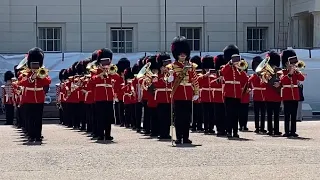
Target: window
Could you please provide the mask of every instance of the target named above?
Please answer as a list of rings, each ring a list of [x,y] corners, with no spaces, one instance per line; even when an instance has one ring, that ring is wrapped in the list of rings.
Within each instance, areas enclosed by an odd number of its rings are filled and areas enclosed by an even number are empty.
[[[247,30],[247,50],[250,52],[261,52],[266,50],[266,42],[267,28],[260,28],[252,27],[248,27]]]
[[[200,51],[201,37],[201,28],[199,27],[181,27],[180,30],[180,36],[182,36],[186,37],[188,42],[191,49],[191,51]]]
[[[41,27],[37,29],[39,30],[38,43],[40,48],[47,52],[60,52],[62,51],[61,46],[62,48],[62,41],[61,37],[62,31],[61,27]]]
[[[133,28],[111,28],[111,43],[112,51],[115,53],[132,53],[133,51]]]

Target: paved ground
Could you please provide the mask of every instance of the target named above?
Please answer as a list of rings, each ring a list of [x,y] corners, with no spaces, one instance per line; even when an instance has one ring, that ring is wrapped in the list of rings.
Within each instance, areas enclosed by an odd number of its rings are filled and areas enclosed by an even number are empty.
[[[256,135],[252,132],[240,133],[242,140],[231,140],[198,134],[191,134],[191,138],[195,144],[203,146],[187,147],[171,147],[171,142],[163,142],[145,137],[127,129],[113,127],[113,135],[116,141],[110,144],[98,143],[90,139],[86,134],[67,129],[61,126],[46,124],[43,128],[43,134],[46,138],[43,145],[29,145],[24,142],[19,131],[9,126],[0,126],[0,179],[25,180],[69,179],[120,180],[136,180],[141,179],[150,180],[154,179],[173,180],[181,179],[186,180],[219,179],[238,180],[258,179],[289,180],[299,179],[305,180],[320,179],[320,121],[298,123],[298,132],[304,138],[294,139],[289,139],[281,137],[270,137],[262,135]],[[253,123],[250,123],[250,128],[253,129]]]

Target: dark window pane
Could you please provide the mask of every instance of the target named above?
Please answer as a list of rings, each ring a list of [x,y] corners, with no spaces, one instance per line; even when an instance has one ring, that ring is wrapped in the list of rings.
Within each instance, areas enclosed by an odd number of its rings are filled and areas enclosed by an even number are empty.
[[[180,36],[186,36],[186,29],[184,28],[180,28]]]
[[[47,28],[47,39],[53,39],[53,28]]]
[[[55,28],[54,31],[54,39],[61,39],[61,28]]]
[[[247,39],[252,39],[252,30],[253,29],[249,28],[247,30]]]
[[[196,51],[200,51],[200,40],[194,40],[194,49],[192,50]]]
[[[126,42],[126,48],[132,48],[132,42]]]
[[[187,41],[189,45],[191,50],[193,50],[193,41],[191,40],[187,40]]]
[[[54,40],[54,51],[61,51],[61,41],[59,40]]]
[[[189,39],[193,39],[193,29],[189,28],[187,30],[187,37],[185,38]]]
[[[113,53],[118,53],[118,49],[116,48],[112,48]]]
[[[53,51],[54,50],[53,47],[53,40],[47,40],[47,51]]]
[[[44,51],[46,51],[46,40],[39,40],[39,47]]]
[[[259,41],[257,40],[253,40],[253,51],[258,51],[259,49]]]
[[[111,35],[112,33],[112,41],[118,41],[118,37],[117,32],[119,31],[113,30],[112,31]]]
[[[194,39],[200,39],[200,30],[202,29],[198,28],[195,28],[194,31]]]
[[[126,53],[132,53],[133,52],[132,48],[127,48],[126,51]]]
[[[119,41],[124,41],[124,30],[119,30]]]
[[[116,42],[112,42],[112,48],[118,48],[118,43]]]
[[[133,37],[132,39],[133,35],[133,34],[132,30],[126,30],[126,41],[132,41]]]
[[[259,38],[258,35],[259,37],[258,30],[257,29],[253,29],[253,39],[258,39]]]
[[[120,48],[119,51],[119,53],[125,53],[125,52],[124,48]]]
[[[124,49],[124,42],[119,42],[119,49],[122,48]]]
[[[260,45],[260,49],[261,51],[265,51],[266,49],[266,41],[265,40],[261,40]]]
[[[252,47],[252,42],[253,41],[249,40],[247,42],[247,49],[248,51],[252,51],[253,50]]]
[[[266,29],[261,29],[260,32],[260,39],[266,39]]]
[[[46,39],[46,30],[43,28],[39,28],[39,39]]]

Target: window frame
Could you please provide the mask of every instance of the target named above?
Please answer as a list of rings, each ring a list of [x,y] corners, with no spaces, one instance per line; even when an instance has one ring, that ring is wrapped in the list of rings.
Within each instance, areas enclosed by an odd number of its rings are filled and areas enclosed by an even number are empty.
[[[183,29],[185,31],[185,35],[184,36],[186,37],[187,41],[192,41],[192,46],[190,46],[191,51],[194,52],[200,52],[202,48],[202,41],[203,31],[202,33],[203,28],[199,26],[194,26],[196,27],[190,26],[180,26],[179,29],[179,35],[182,36],[183,32],[182,34]],[[188,33],[186,32],[191,29],[192,31],[192,39],[188,38]],[[195,41],[199,41],[199,49],[197,50],[195,50]],[[199,30],[199,38],[195,38],[195,30]]]
[[[110,27],[110,44],[111,50],[115,53],[133,53],[134,51],[134,27]],[[131,31],[131,40],[127,40],[127,32],[130,31]],[[114,31],[117,31],[117,36],[116,40],[112,40],[114,39],[113,34]],[[121,31],[123,31],[123,40],[122,42],[120,35],[121,37]],[[127,47],[127,43],[131,43],[131,48],[128,48]],[[124,47],[120,47],[120,43],[123,43]],[[112,46],[114,45],[112,44],[117,43],[117,47]],[[125,52],[121,52],[122,48],[124,51]],[[113,51],[116,49],[117,49],[117,51]],[[130,51],[128,51],[128,49],[132,50]]]
[[[246,38],[247,52],[263,52],[267,50],[268,31],[268,27],[254,27],[248,26],[246,29]],[[254,41],[258,41],[258,46],[257,50],[254,50]],[[254,36],[254,30],[257,30],[258,37],[256,39]],[[250,30],[251,32],[251,37],[248,36],[249,32]],[[249,48],[249,40],[251,43],[251,48]],[[265,48],[266,49],[260,48],[260,47],[260,46]],[[264,33],[264,37],[263,39],[263,35]],[[262,32],[262,36],[261,34]]]
[[[44,52],[51,53],[55,53],[64,51],[63,50],[63,28],[60,26],[41,26],[37,27],[38,34],[37,35],[37,42],[38,46],[44,50]],[[52,29],[52,39],[48,39],[47,36],[48,29]],[[52,51],[48,51],[48,41],[53,41],[52,47]],[[43,29],[45,30],[45,38],[40,38],[40,35]],[[56,50],[55,47],[55,42],[56,42],[59,41],[60,49]],[[57,30],[57,28],[60,36],[59,38],[55,38],[55,30]],[[43,41],[45,42],[44,44],[46,48],[40,46],[41,43],[39,42]]]

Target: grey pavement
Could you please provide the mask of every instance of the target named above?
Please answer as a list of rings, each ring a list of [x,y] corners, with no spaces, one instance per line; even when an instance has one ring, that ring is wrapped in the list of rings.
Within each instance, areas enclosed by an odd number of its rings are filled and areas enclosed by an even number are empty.
[[[311,121],[298,123],[298,132],[302,138],[296,139],[291,139],[280,137],[271,137],[264,135],[256,135],[251,132],[241,132],[240,136],[244,139],[238,140],[230,140],[213,136],[191,133],[191,138],[197,146],[189,147],[172,147],[170,142],[163,142],[145,137],[130,130],[118,127],[113,127],[112,133],[115,139],[113,143],[98,143],[92,140],[84,133],[71,130],[57,124],[43,124],[43,133],[45,139],[42,145],[27,145],[21,137],[20,131],[10,126],[0,126],[0,180],[45,180],[49,179],[60,180],[69,179],[82,180],[154,180],[201,180],[205,179],[230,180],[264,180],[288,180],[316,180],[320,179],[320,121]],[[251,121],[249,128],[254,129]]]

